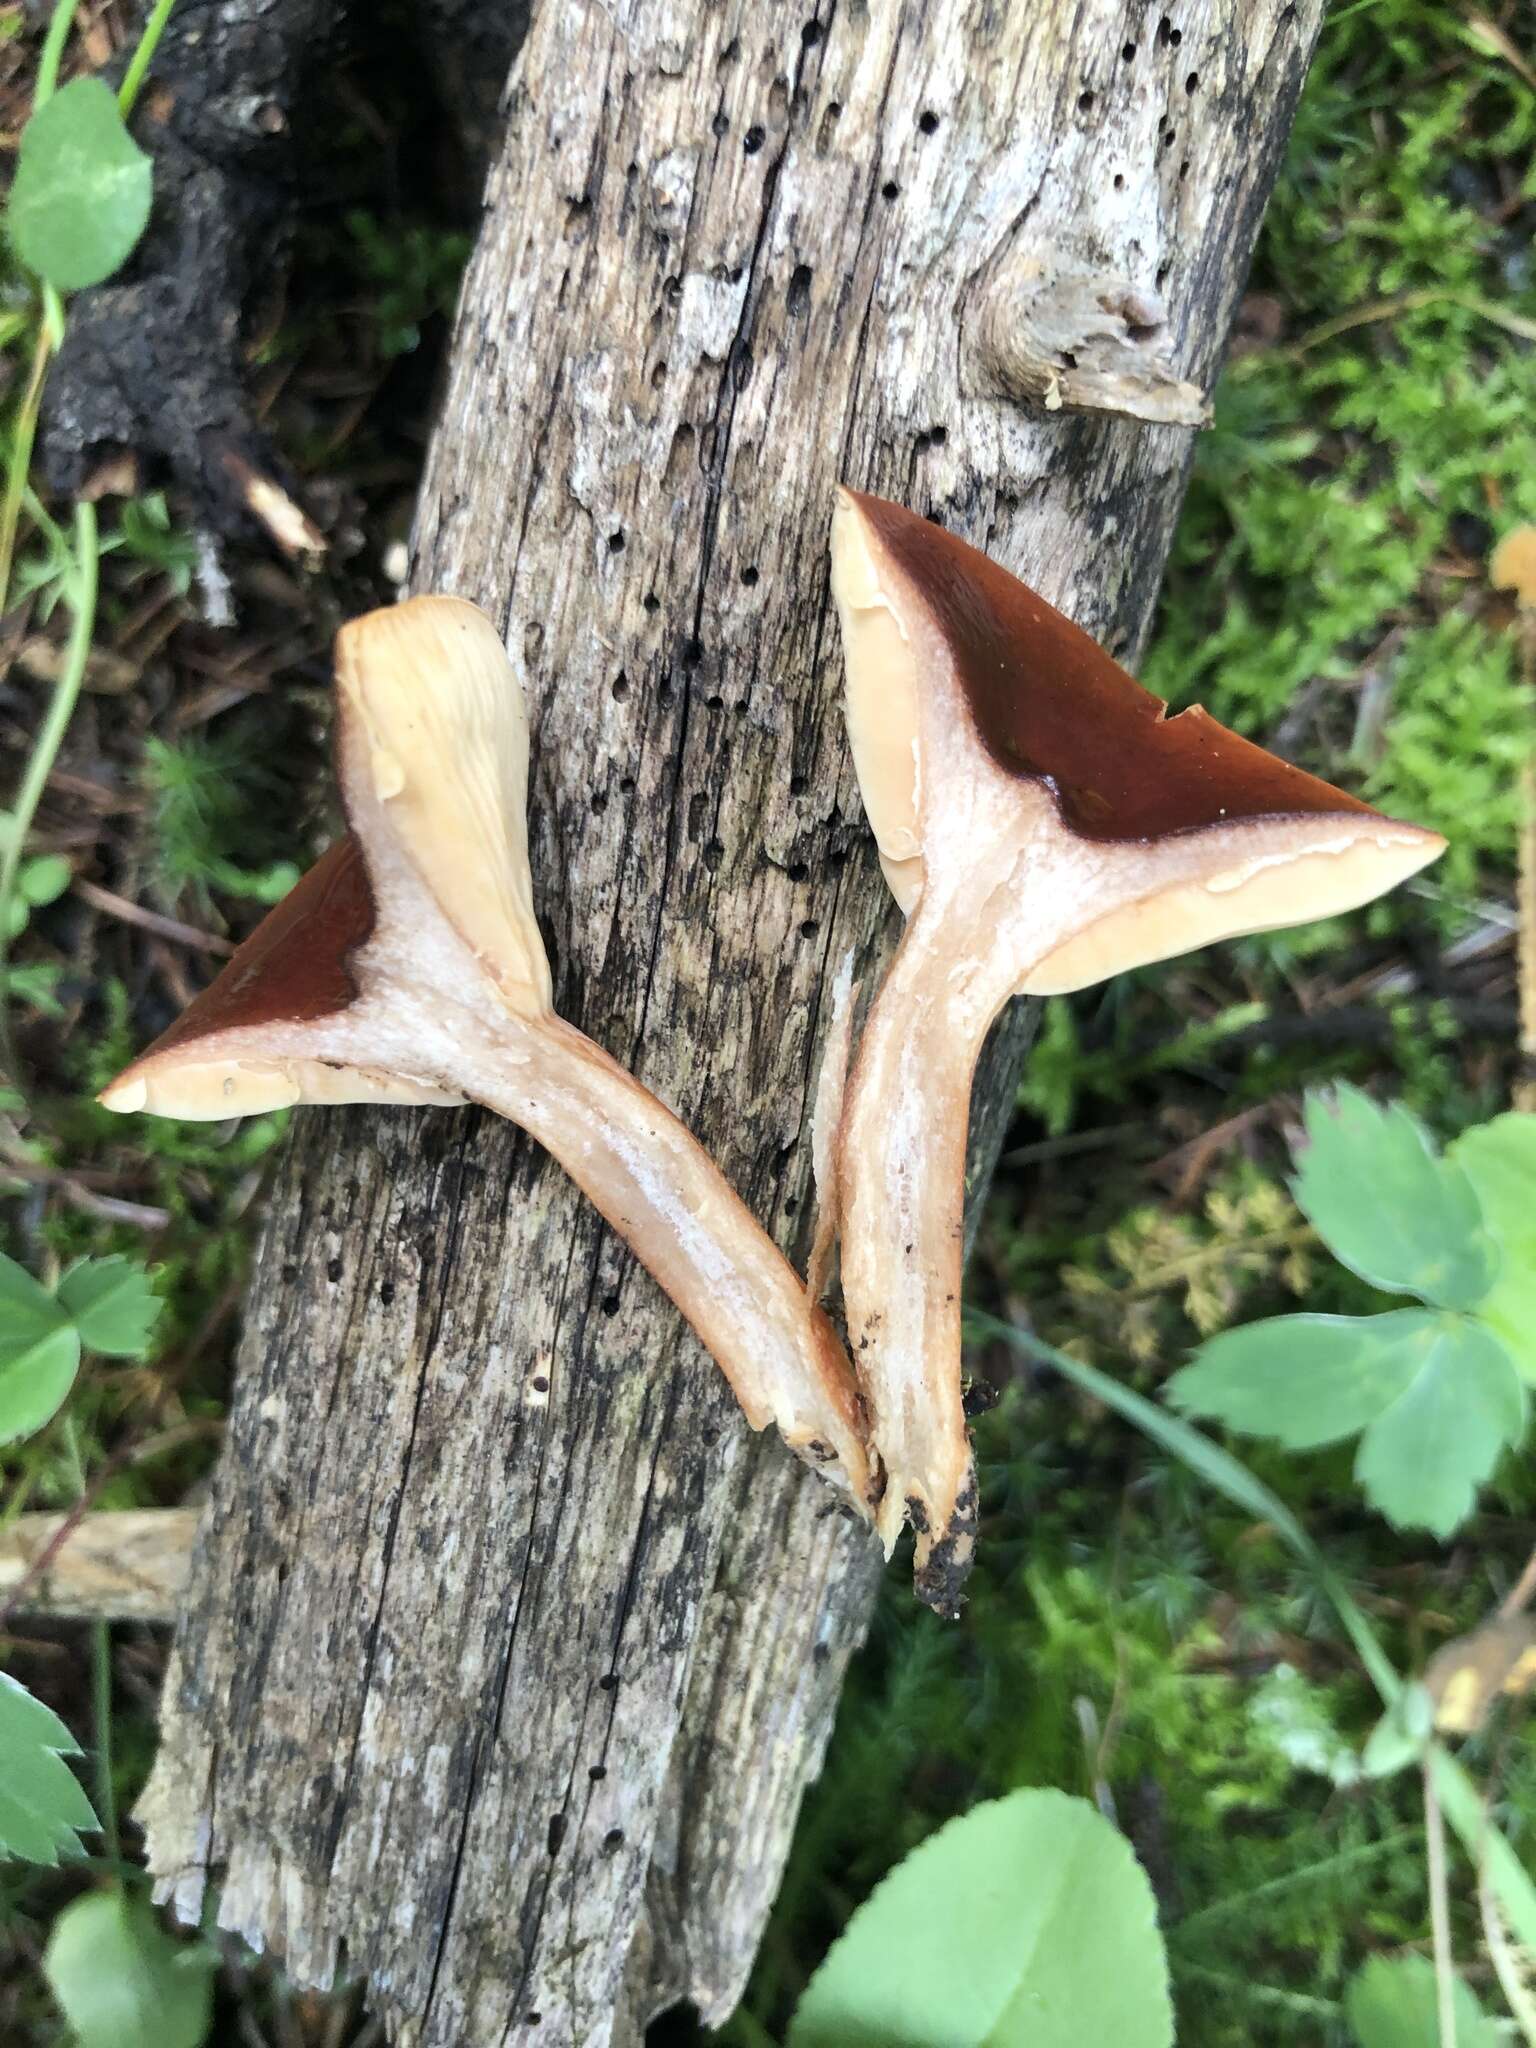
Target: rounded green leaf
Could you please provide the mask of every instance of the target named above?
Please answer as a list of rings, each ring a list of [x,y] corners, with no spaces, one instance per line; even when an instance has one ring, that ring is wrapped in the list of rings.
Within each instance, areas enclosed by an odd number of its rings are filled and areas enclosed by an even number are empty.
[[[63,1756],[80,1754],[67,1726],[17,1681],[0,1672],[0,1836],[0,1855],[20,1857],[49,1867],[81,1853],[76,1830],[97,1828],[97,1820],[89,1800]]]
[[[10,1357],[0,1368],[0,1444],[31,1436],[53,1418],[67,1396],[77,1374],[80,1360],[80,1343],[74,1328],[66,1323]]]
[[[80,2048],[202,2048],[211,2021],[213,1952],[205,1946],[179,1943],[167,1936],[147,1899],[118,1889],[90,1894],[73,1902],[54,1921],[42,1965],[50,1988]]]
[[[1089,1803],[1052,1790],[1030,1789],[984,1804],[941,1830],[899,1864],[855,1915],[806,1990],[789,2032],[789,2048],[1081,2048],[1088,2042],[1114,2043],[1114,2048],[1167,2048],[1174,2036],[1166,1964],[1151,1888],[1125,1839]]]
[[[1536,1382],[1536,1114],[1510,1112],[1465,1132],[1448,1149],[1448,1156],[1467,1174],[1479,1199],[1487,1227],[1503,1251],[1501,1266],[1490,1292],[1477,1304],[1477,1314],[1498,1333],[1524,1377]]]
[[[1359,2048],[1443,2048],[1438,2017],[1438,1996],[1434,1965],[1426,1957],[1409,1955],[1396,1958],[1373,1957],[1351,1982],[1345,2004],[1347,2019]],[[1456,2048],[1498,2048],[1502,2035],[1483,2013],[1474,1994],[1459,1977],[1453,1987]]]
[[[1382,1108],[1359,1090],[1342,1085],[1331,1096],[1309,1095],[1304,1119],[1309,1142],[1292,1185],[1297,1204],[1337,1258],[1367,1281],[1387,1291],[1411,1293],[1445,1308],[1472,1308],[1488,1293],[1500,1264],[1498,1248],[1485,1229],[1477,1196],[1462,1166],[1437,1156],[1421,1123],[1400,1104]]]
[[[113,94],[100,79],[86,77],[63,86],[34,113],[23,129],[7,213],[11,238],[19,258],[43,280],[61,290],[72,290],[98,283],[120,268],[136,245],[148,221],[152,194],[152,162],[130,137]]]
[[[1170,1379],[1168,1396],[1180,1410],[1216,1419],[1244,1433],[1269,1436],[1292,1449],[1314,1448],[1357,1433],[1401,1395],[1419,1369],[1423,1347],[1442,1319],[1427,1309],[1407,1309],[1361,1318],[1309,1314],[1275,1318],[1220,1333],[1202,1346],[1193,1362]]]
[[[1511,1360],[1495,1336],[1471,1317],[1445,1315],[1431,1319],[1434,1328],[1416,1343],[1417,1368],[1400,1394],[1364,1431],[1356,1460],[1356,1477],[1374,1506],[1399,1528],[1424,1528],[1444,1539],[1472,1512],[1478,1486],[1490,1475],[1501,1452],[1524,1433],[1527,1391]]]
[[[88,1349],[112,1356],[140,1356],[145,1350],[151,1330],[163,1306],[142,1266],[121,1255],[81,1260],[62,1277],[57,1292],[59,1302],[73,1320],[81,1342]]]

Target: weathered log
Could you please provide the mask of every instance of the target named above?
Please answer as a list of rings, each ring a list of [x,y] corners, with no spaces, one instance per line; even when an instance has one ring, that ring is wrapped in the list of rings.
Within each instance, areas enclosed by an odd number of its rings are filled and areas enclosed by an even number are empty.
[[[1119,651],[1140,643],[1179,502],[1191,441],[1187,421],[1211,383],[1318,22],[1319,0],[1183,0],[1166,16],[1133,0],[927,0],[817,12],[775,0],[577,0],[537,16],[511,82],[508,129],[461,307],[448,392],[421,499],[415,582],[485,603],[525,668],[534,726],[531,849],[560,1007],[686,1116],[769,1227],[802,1255],[810,1235],[808,1118],[830,972],[849,949],[875,974],[895,925],[864,830],[844,742],[824,547],[838,478],[920,506],[987,548]],[[479,1114],[306,1115],[288,1145],[259,1257],[230,1429],[165,1696],[162,1758],[142,1809],[153,1870],[189,1916],[218,1873],[223,1923],[282,1950],[300,1982],[356,1969],[408,2044],[633,2041],[647,2015],[682,1997],[718,2021],[738,1996],[874,1583],[870,1547],[776,1443],[750,1439],[676,1315],[544,1159]],[[993,1069],[990,1129],[1010,1091]]]

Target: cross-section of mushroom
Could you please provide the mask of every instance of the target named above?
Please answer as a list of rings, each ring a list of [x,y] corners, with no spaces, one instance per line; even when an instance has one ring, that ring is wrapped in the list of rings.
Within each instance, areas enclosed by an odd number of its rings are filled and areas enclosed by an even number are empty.
[[[860,787],[888,881],[908,920],[900,948],[866,1020],[844,1101],[837,1172],[843,1286],[853,1357],[871,1414],[871,1446],[888,1473],[877,1523],[889,1549],[905,1515],[916,1528],[918,1591],[941,1611],[953,1611],[975,1533],[975,1486],[961,1401],[960,1312],[964,1164],[972,1073],[986,1031],[1011,995],[1067,992],[1233,935],[1303,922],[1365,903],[1437,857],[1444,842],[1292,767],[1193,708],[1172,716],[1078,627],[981,553],[908,511],[876,498],[843,492],[833,521],[833,583],[844,639],[850,736]]]
[[[676,1117],[607,1054],[553,1012],[548,962],[533,911],[525,826],[528,740],[521,687],[494,627],[474,606],[433,596],[371,614],[343,628],[337,643],[339,774],[350,830],[272,913],[173,1027],[102,1093],[109,1109],[219,1119],[296,1103],[480,1103],[522,1127],[556,1157],[673,1300],[720,1365],[754,1429],[774,1421],[790,1446],[835,1481],[865,1513],[871,1484],[860,1404],[847,1356],[827,1319],[708,1155]]]

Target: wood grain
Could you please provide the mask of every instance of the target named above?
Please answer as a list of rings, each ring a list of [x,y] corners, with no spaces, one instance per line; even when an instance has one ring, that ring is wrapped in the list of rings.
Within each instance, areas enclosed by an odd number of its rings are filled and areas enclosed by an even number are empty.
[[[531,855],[560,1008],[684,1114],[779,1239],[803,1257],[810,1226],[808,1119],[831,974],[847,950],[873,975],[895,936],[845,748],[825,555],[834,483],[842,478],[928,511],[991,552],[1120,652],[1140,645],[1181,494],[1192,435],[1102,408],[1167,416],[1169,388],[1209,390],[1318,22],[1319,0],[1170,0],[1169,13],[1123,0],[895,0],[879,6],[761,0],[576,0],[538,14],[515,72],[417,520],[415,583],[485,603],[524,668],[534,722]],[[676,1315],[553,1169],[512,1132],[469,1112],[299,1116],[277,1181],[250,1304],[230,1433],[166,1693],[162,1758],[143,1807],[153,1867],[188,1915],[217,1871],[223,1923],[284,1950],[300,1982],[356,1970],[412,2048],[632,2041],[647,2014],[684,1996],[717,2022],[738,1997],[871,1595],[876,1560],[777,1444],[750,1438]],[[993,1062],[987,1135],[1010,1088]]]

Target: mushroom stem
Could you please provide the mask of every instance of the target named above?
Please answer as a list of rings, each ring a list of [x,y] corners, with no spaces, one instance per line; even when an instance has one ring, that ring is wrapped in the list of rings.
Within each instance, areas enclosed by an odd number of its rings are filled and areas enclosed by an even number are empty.
[[[500,1043],[456,1061],[454,1082],[465,1094],[523,1128],[554,1157],[635,1253],[720,1365],[753,1429],[773,1422],[795,1452],[830,1477],[842,1476],[862,1509],[869,1482],[860,1401],[843,1351],[826,1315],[808,1299],[798,1276],[685,1125],[609,1055],[562,1019],[549,1015],[533,1020],[509,1019]]]
[[[888,1555],[906,1518],[915,1527],[917,1591],[939,1613],[953,1614],[972,1556],[977,1500],[959,1372],[966,1152],[971,1092],[976,1064],[988,1031],[1018,983],[1021,953],[1035,959],[1051,949],[1061,925],[1053,890],[1018,894],[1007,944],[997,945],[996,890],[982,888],[968,907],[925,889],[867,1018],[849,1083],[839,1137],[843,1290],[855,1367],[870,1415],[870,1440],[886,1467],[886,1490],[876,1518]],[[1026,850],[1015,841],[995,864],[1011,879]]]

